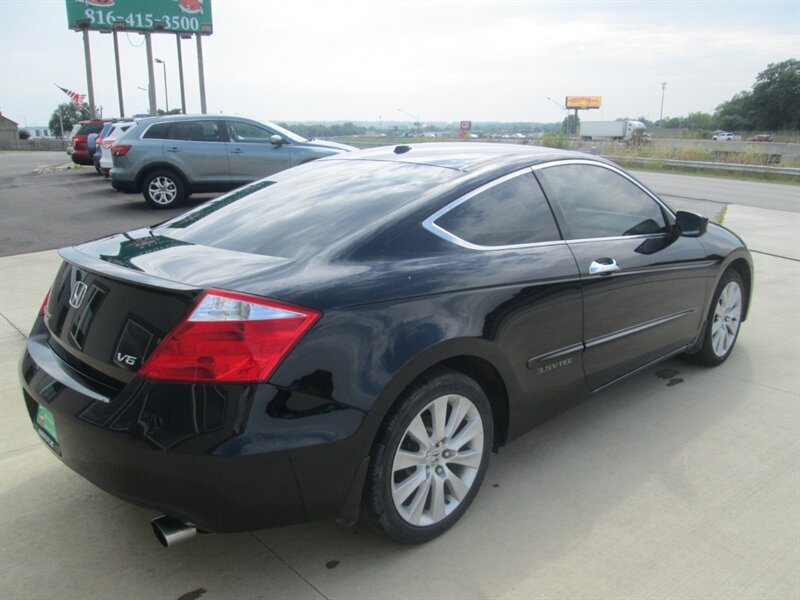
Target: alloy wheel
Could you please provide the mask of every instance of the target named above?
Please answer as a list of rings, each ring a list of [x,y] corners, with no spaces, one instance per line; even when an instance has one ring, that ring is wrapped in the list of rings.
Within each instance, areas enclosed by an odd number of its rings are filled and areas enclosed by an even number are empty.
[[[720,295],[715,309],[711,334],[712,347],[715,354],[719,357],[725,356],[730,350],[736,338],[742,313],[742,297],[740,285],[735,281],[730,281],[723,289]]]
[[[172,203],[176,200],[178,192],[176,183],[168,177],[163,176],[159,176],[152,179],[148,187],[148,194],[154,203],[162,205],[168,205]]]
[[[455,510],[466,497],[476,479],[483,456],[483,423],[477,407],[466,397],[456,394],[447,394],[434,399],[412,419],[401,439],[392,464],[391,492],[395,509],[408,524],[422,527],[433,525],[443,520]]]

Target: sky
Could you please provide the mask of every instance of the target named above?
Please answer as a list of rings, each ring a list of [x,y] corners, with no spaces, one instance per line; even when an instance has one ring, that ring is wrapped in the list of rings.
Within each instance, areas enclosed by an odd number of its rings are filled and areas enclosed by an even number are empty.
[[[659,119],[664,81],[664,116],[680,116],[696,111],[710,112],[737,92],[751,87],[758,72],[772,62],[800,57],[800,0],[741,2],[638,1],[482,2],[384,1],[336,2],[245,0],[211,0],[214,34],[202,39],[208,112],[241,115],[272,121],[460,121],[561,121],[565,95],[598,95],[603,97],[603,108],[581,116],[585,121],[640,116]],[[69,100],[53,83],[85,94],[87,89],[82,37],[67,28],[66,3],[80,0],[0,0],[0,112],[23,125],[45,125],[57,104]],[[119,39],[126,115],[147,110],[147,64],[143,35],[121,33]],[[93,31],[90,36],[96,102],[107,116],[119,116],[112,36]],[[153,34],[154,57],[165,59],[169,107],[180,105],[175,35]],[[200,113],[195,39],[182,41],[188,113]],[[165,108],[163,69],[154,65],[158,107]]]

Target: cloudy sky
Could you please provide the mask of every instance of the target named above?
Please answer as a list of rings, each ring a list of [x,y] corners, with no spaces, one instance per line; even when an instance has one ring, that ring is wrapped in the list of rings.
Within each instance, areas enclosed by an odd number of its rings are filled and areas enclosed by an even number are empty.
[[[212,0],[214,34],[203,41],[208,110],[272,120],[412,120],[399,107],[425,121],[489,120],[558,121],[564,113],[548,96],[561,103],[565,95],[602,95],[604,105],[591,118],[659,117],[662,81],[667,81],[664,116],[683,115],[696,110],[712,112],[720,102],[751,86],[757,73],[773,62],[800,57],[800,4],[799,0],[746,2],[728,1],[452,2],[393,1],[335,2],[244,0]],[[66,0],[0,0],[0,109],[5,116],[27,125],[45,124],[56,105],[67,98],[52,83],[81,92],[87,91],[81,34],[67,30]],[[144,38],[137,34],[120,34],[125,113],[142,112],[147,108],[147,77]],[[119,113],[111,36],[92,32],[91,39],[96,100],[108,117]],[[173,35],[153,35],[154,55],[167,61],[169,107],[179,105],[176,45]],[[194,39],[183,42],[188,111],[200,112]],[[157,64],[156,85],[159,107],[165,107],[163,69]]]

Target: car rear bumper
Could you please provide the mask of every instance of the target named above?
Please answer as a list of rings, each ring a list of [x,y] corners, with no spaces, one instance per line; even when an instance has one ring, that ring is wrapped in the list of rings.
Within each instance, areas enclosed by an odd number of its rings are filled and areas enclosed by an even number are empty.
[[[74,163],[81,165],[88,166],[93,164],[92,158],[88,154],[79,152],[72,151],[71,157]]]
[[[219,386],[157,383],[135,379],[117,392],[73,369],[50,348],[48,332],[38,318],[21,363],[21,378],[25,402],[33,425],[41,437],[48,437],[36,421],[40,404],[52,413],[57,439],[48,444],[69,467],[105,491],[136,504],[160,511],[209,531],[230,532],[290,524],[318,518],[335,518],[347,513],[352,487],[360,491],[363,468],[377,424],[374,418],[360,410],[291,394],[268,384]]]

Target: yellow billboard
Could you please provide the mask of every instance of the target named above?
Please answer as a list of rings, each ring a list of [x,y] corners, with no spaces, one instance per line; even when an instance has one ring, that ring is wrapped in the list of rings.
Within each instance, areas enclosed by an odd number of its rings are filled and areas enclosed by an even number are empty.
[[[565,100],[565,107],[569,109],[597,109],[601,107],[602,97],[600,96],[567,96]]]

